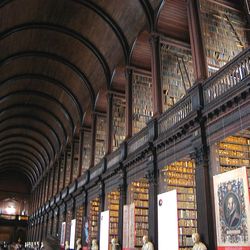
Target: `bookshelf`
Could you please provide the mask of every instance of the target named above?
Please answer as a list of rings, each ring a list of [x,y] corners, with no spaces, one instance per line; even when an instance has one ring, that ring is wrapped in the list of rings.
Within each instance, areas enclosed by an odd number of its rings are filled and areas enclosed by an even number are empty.
[[[59,168],[59,164],[57,163],[53,166],[57,169],[55,169],[54,184],[53,191],[53,196],[56,195],[57,191],[58,180],[58,176],[60,169]]]
[[[247,45],[247,37],[246,33],[247,23],[243,13],[217,4],[206,0],[201,0],[200,3],[201,21],[207,59],[208,68],[209,76],[211,75],[233,58],[243,50]]]
[[[114,96],[113,101],[112,111],[113,121],[112,119],[113,125],[113,151],[115,151],[125,139],[125,132],[126,134],[125,127],[125,119],[126,105],[125,98],[119,98]]]
[[[61,157],[59,169],[60,168],[59,172],[60,171],[59,187],[59,190],[62,190],[63,188],[64,171],[64,165],[65,165],[64,161],[65,163],[64,158],[62,155]]]
[[[226,172],[240,167],[246,166],[247,167],[247,171],[249,182],[250,180],[250,133],[247,131],[244,133],[246,137],[243,135],[230,136],[219,142],[217,144],[216,150],[218,163],[220,168],[220,173]]]
[[[98,239],[98,224],[99,214],[100,206],[100,202],[99,198],[97,198],[90,201],[89,212],[89,220],[90,240],[90,244],[93,239]]]
[[[192,233],[197,232],[197,214],[196,201],[195,178],[195,165],[193,161],[187,160],[180,160],[182,161],[177,161],[166,166],[160,171],[160,192],[164,192],[169,191],[176,189],[177,191],[177,207],[178,211],[179,245],[179,250],[191,250],[193,246],[192,237]]]
[[[105,206],[107,211],[108,209],[110,212],[110,221],[109,238],[109,242],[111,242],[111,238],[115,238],[118,243],[118,230],[119,212],[119,201],[120,195],[119,191],[113,191],[106,194],[106,202]],[[111,243],[109,248],[111,249]]]
[[[153,111],[152,90],[152,78],[149,76],[133,72],[132,85],[132,102],[133,112],[132,116],[133,122],[133,135],[137,133],[143,128],[147,125],[146,124],[150,119],[153,115]]]
[[[54,214],[54,218],[52,232],[52,236],[56,237],[57,235],[56,236],[57,233],[57,229],[56,231],[57,228],[58,218],[57,214]]]
[[[95,165],[99,163],[102,158],[104,157],[106,148],[106,117],[98,116],[97,115],[96,130],[96,141],[95,158]]]
[[[88,131],[84,131],[83,139],[83,143],[82,158],[82,174],[89,168],[90,164],[91,147],[91,133]]]
[[[73,166],[73,176],[72,180],[74,181],[78,176],[78,161],[79,145],[79,140],[78,140],[74,142],[74,151]]]
[[[72,211],[67,211],[66,216],[66,235],[65,239],[69,241],[70,239],[71,222],[72,218]]]
[[[76,210],[76,235],[75,239],[77,240],[79,237],[81,240],[82,236],[83,222],[83,218],[84,208],[83,206],[79,206]]]
[[[142,238],[144,235],[148,235],[148,214],[149,200],[149,196],[148,191],[149,185],[147,180],[143,178],[138,181],[134,181],[129,185],[128,194],[129,204],[134,203],[135,205],[135,248],[137,249],[141,249],[142,245]]]
[[[68,186],[70,184],[70,180],[71,164],[71,154],[70,149],[68,149],[66,150],[67,158],[66,173],[65,182],[65,186]]]
[[[171,107],[184,96],[186,95],[186,91],[193,85],[194,81],[194,73],[192,59],[191,51],[185,50],[161,43],[161,67],[162,85],[163,97],[162,95],[163,105],[163,110],[165,111]]]

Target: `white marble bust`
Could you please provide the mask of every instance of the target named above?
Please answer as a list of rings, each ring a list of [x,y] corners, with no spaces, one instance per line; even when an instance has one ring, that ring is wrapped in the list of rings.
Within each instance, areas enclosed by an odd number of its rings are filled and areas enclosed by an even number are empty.
[[[93,239],[92,242],[91,250],[98,250],[98,246],[97,241],[96,239]]]
[[[193,233],[192,236],[193,244],[194,242],[193,250],[207,250],[207,248],[200,240],[200,235],[197,233]]]
[[[111,250],[118,250],[119,245],[116,239],[114,238],[112,238],[111,241]]]
[[[152,241],[151,243],[148,239],[148,236],[143,236],[143,240],[142,238],[143,243],[142,250],[154,250],[154,245],[153,247]]]
[[[81,240],[79,237],[76,242],[76,248],[77,250],[81,250],[82,248],[81,244]]]

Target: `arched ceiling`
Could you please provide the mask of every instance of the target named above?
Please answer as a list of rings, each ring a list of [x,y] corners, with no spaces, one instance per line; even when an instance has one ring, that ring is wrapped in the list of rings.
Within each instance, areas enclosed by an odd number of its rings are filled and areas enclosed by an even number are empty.
[[[0,5],[0,159],[0,172],[16,170],[26,175],[33,186],[46,169],[51,166],[67,142],[71,140],[76,130],[88,120],[84,118],[91,114],[97,102],[97,97],[105,96],[106,91],[111,87],[111,76],[118,65],[120,69],[128,63],[131,49],[136,38],[141,30],[146,29],[151,32],[154,24],[153,17],[162,0],[20,0],[1,0]],[[106,105],[105,102],[98,102],[102,105]],[[105,110],[104,106],[99,108]]]

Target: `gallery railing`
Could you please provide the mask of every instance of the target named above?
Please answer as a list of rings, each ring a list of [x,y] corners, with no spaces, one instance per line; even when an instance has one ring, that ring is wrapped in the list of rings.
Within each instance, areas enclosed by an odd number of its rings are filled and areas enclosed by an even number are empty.
[[[203,87],[204,105],[211,103],[213,101],[225,93],[230,89],[237,85],[245,78],[250,75],[250,48],[248,48],[241,53],[237,56],[231,61],[224,66],[213,75],[204,82]]]
[[[192,111],[192,102],[191,95],[189,94],[182,99],[178,102],[173,107],[168,110],[162,115],[161,116],[158,121],[158,133],[161,134],[165,133],[167,130],[174,126],[179,122],[186,118]]]
[[[132,138],[128,140],[127,145],[127,153],[128,155],[133,153],[134,152],[146,143],[148,142],[149,135],[148,134],[148,127],[145,127],[133,137]]]

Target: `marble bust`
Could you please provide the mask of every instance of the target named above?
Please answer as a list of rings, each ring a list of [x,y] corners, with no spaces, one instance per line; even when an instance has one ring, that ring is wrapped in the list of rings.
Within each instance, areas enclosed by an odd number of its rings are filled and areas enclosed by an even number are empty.
[[[96,239],[93,239],[92,242],[91,250],[98,250],[98,246],[97,241]]]
[[[119,245],[116,239],[114,238],[112,238],[111,241],[111,250],[118,250],[119,248],[118,249]]]
[[[79,237],[76,242],[76,250],[81,250],[82,248],[81,244],[81,240]]]
[[[194,242],[193,250],[207,250],[207,248],[200,240],[200,235],[197,233],[193,233],[192,236],[193,244]]]
[[[154,250],[154,245],[153,247],[152,241],[151,243],[148,239],[148,236],[143,236],[143,240],[142,238],[143,243],[142,250]]]

